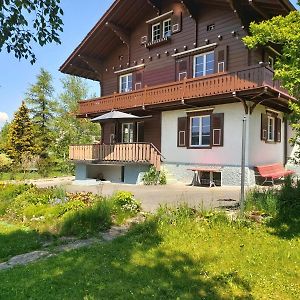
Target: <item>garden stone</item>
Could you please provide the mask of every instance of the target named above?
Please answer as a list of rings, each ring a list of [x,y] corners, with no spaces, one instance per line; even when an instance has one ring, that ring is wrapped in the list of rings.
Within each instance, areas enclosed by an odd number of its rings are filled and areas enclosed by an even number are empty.
[[[7,264],[9,268],[13,267],[17,265],[27,265],[27,264],[38,260],[42,258],[47,257],[50,253],[47,251],[36,251],[32,252],[16,256],[10,259],[6,264]]]
[[[100,240],[92,238],[93,239],[80,240],[63,245],[61,245],[55,248],[55,251],[59,252],[63,252],[65,251],[67,252],[73,250],[79,249],[81,248],[90,246],[98,242],[100,242]]]
[[[128,231],[129,230],[129,226],[127,225],[123,225],[125,226],[113,226],[107,231],[103,233],[101,233],[101,235],[104,241],[111,241],[117,238],[117,237],[125,235]]]

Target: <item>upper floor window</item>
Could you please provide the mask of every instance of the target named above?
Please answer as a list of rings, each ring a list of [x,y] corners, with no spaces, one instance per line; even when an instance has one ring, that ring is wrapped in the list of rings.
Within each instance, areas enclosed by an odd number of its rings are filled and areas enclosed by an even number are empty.
[[[119,81],[119,93],[128,92],[132,91],[132,73],[128,74],[120,76]]]
[[[268,63],[271,68],[274,69],[274,58],[271,56],[269,56],[268,59]]]
[[[211,142],[211,117],[210,115],[206,115],[204,116],[199,116],[191,117],[190,120],[190,146],[193,147],[206,147],[210,146]]]
[[[168,20],[163,21],[163,38],[165,38],[171,36],[172,32],[171,21],[171,19],[166,19]]]
[[[152,41],[156,41],[160,39],[161,37],[161,24],[159,23],[152,25]]]
[[[214,72],[214,52],[209,52],[204,54],[196,55],[194,58],[194,77],[199,77],[211,74],[215,73]]]

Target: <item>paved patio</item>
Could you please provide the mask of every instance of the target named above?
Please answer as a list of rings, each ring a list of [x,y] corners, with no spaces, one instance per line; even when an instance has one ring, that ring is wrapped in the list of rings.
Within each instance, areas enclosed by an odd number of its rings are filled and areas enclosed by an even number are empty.
[[[238,203],[240,196],[240,187],[214,187],[212,188],[188,186],[184,184],[175,184],[163,186],[154,186],[132,185],[124,184],[102,183],[97,183],[93,185],[77,185],[73,184],[72,178],[58,178],[51,180],[40,180],[33,182],[35,184],[41,187],[56,186],[64,186],[68,192],[91,192],[104,195],[109,196],[118,191],[129,191],[133,193],[136,199],[141,201],[143,210],[150,212],[155,211],[160,205],[177,206],[180,204],[185,203],[192,207],[199,207],[207,209],[234,206]]]

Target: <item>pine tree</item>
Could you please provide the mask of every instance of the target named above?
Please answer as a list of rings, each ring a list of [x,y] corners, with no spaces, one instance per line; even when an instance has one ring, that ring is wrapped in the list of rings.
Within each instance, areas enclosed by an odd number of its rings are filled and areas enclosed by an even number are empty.
[[[36,151],[34,139],[33,125],[30,119],[29,112],[28,108],[26,106],[24,100],[21,106],[17,112],[15,113],[14,118],[11,123],[9,127],[7,145],[7,152],[10,157],[16,165],[22,164],[23,159],[30,157],[34,155]]]
[[[52,77],[50,73],[43,69],[41,69],[35,84],[31,85],[26,95],[27,96],[26,100],[29,105],[30,110],[34,126],[38,150],[38,154],[42,157],[47,157],[50,145],[52,140],[51,125],[55,110],[55,102],[53,98],[54,89],[52,83]]]

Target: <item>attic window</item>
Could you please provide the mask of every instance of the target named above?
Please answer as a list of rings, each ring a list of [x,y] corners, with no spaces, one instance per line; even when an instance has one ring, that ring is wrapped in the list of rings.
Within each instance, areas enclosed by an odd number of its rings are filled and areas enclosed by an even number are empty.
[[[207,27],[207,31],[213,31],[215,28],[215,24],[209,24]]]

